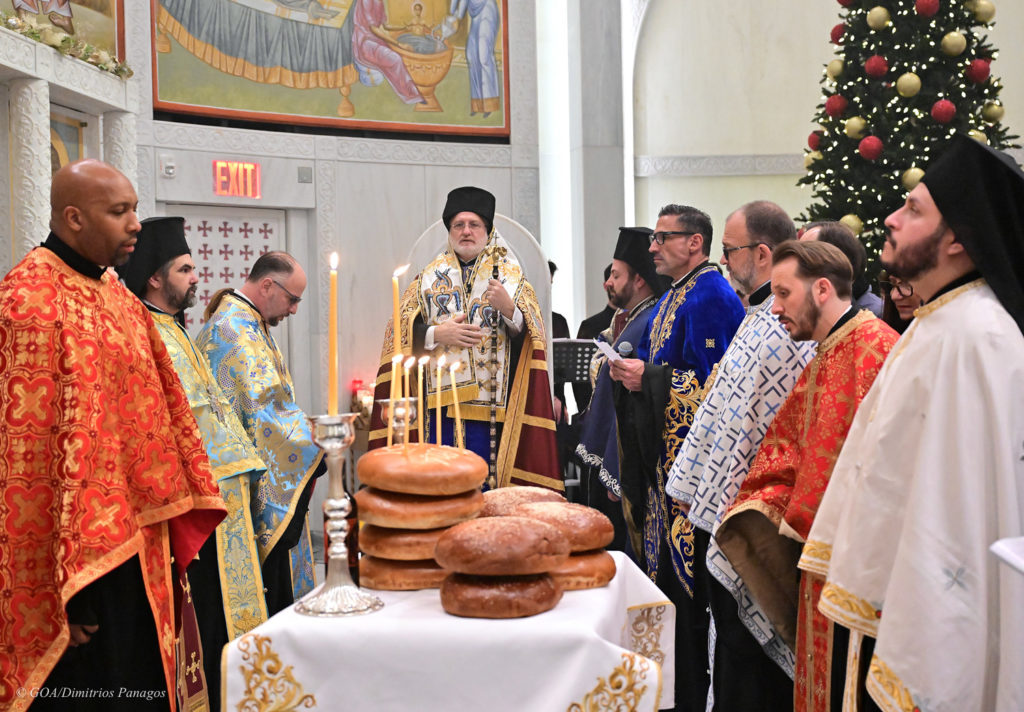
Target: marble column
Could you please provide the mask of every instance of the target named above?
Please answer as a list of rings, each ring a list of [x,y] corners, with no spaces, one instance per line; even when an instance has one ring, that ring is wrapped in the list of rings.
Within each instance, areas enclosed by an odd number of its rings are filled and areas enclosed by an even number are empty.
[[[122,111],[110,111],[102,114],[102,124],[103,160],[112,165],[124,174],[138,190],[138,158],[136,144],[136,117],[134,113]]]
[[[50,147],[50,110],[48,81],[40,79],[19,79],[9,82],[11,193],[11,218],[15,263],[46,237],[49,229],[51,170]]]

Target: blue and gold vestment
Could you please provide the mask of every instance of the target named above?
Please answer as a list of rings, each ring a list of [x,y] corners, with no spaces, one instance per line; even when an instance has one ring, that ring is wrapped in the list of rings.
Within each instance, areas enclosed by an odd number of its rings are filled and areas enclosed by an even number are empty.
[[[297,598],[314,587],[312,554],[307,521],[298,526],[291,526],[297,514],[306,520],[306,511],[298,512],[302,496],[322,461],[322,451],[313,443],[308,418],[296,402],[293,383],[281,351],[257,309],[247,300],[230,290],[224,290],[214,295],[206,311],[206,322],[196,342],[208,360],[215,377],[267,469],[251,497],[260,560],[264,561],[288,531],[290,539],[297,530],[297,541],[283,541],[290,549],[293,594]]]

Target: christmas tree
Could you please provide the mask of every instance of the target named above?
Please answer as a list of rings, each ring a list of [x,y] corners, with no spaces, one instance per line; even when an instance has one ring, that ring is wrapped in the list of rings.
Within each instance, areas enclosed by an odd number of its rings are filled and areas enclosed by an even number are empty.
[[[821,127],[810,134],[805,159],[808,174],[797,182],[814,186],[814,200],[801,220],[840,220],[857,232],[868,252],[870,274],[875,275],[885,232],[884,218],[902,204],[907,192],[919,182],[930,160],[955,133],[964,132],[997,148],[1013,147],[1014,138],[1000,122],[1005,111],[997,98],[1002,87],[989,68],[997,53],[983,32],[992,25],[996,7],[987,0],[853,0],[840,0],[842,21],[830,31],[837,57],[827,64],[823,77],[824,99],[814,118]]]

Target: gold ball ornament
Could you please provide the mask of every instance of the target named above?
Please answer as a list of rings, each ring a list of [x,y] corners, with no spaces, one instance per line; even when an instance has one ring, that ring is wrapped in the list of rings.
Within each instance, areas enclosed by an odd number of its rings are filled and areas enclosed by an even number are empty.
[[[1000,121],[1003,117],[1005,113],[1004,107],[1000,103],[991,101],[985,104],[982,109],[982,115],[985,120],[990,123],[995,123]]]
[[[841,59],[835,59],[830,61],[826,67],[826,73],[829,78],[834,80],[841,75],[845,67],[845,62]]]
[[[884,28],[889,24],[891,19],[889,11],[885,7],[877,6],[868,11],[867,17],[867,25],[873,30],[880,30]]]
[[[867,122],[860,116],[855,116],[846,120],[844,129],[847,136],[854,139],[860,139],[864,137],[864,132],[867,126]]]
[[[853,231],[854,233],[859,235],[863,230],[864,226],[863,221],[857,216],[853,214],[846,214],[838,221],[845,225]]]
[[[823,158],[823,154],[819,151],[813,151],[805,154],[804,161],[805,168],[808,169],[817,161]]]
[[[969,9],[974,13],[975,18],[979,23],[986,24],[991,22],[995,15],[996,9],[993,3],[988,0],[976,0]]]
[[[901,182],[904,188],[908,191],[913,190],[918,184],[924,176],[924,171],[920,168],[915,166],[904,171],[901,177]]]
[[[978,141],[987,145],[989,142],[987,135],[984,132],[977,129],[973,129],[968,132],[968,134],[970,137]]]
[[[906,72],[897,79],[896,86],[898,93],[902,96],[907,98],[912,97],[918,94],[922,86],[920,78],[915,72]]]
[[[944,54],[948,56],[959,56],[966,49],[967,43],[965,36],[961,33],[957,31],[952,31],[943,36],[941,43],[941,48]]]

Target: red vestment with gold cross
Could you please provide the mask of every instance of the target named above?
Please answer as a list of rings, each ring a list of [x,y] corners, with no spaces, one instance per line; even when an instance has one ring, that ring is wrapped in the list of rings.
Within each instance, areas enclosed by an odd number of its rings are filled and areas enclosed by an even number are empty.
[[[138,554],[159,641],[169,700],[174,700],[174,646],[184,569],[226,513],[194,419],[165,347],[145,307],[107,271],[98,280],[78,273],[45,247],[33,250],[0,283],[0,545],[0,707],[23,710],[33,698],[15,691],[41,685],[69,645],[69,630],[65,605],[77,592]]]
[[[899,335],[869,312],[861,311],[822,341],[768,430],[740,491],[716,533],[719,544],[783,638],[796,649],[794,708],[797,712],[829,709],[832,650],[832,623],[816,610],[822,581],[809,573],[801,576],[796,564],[855,414]]]

